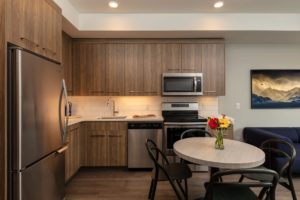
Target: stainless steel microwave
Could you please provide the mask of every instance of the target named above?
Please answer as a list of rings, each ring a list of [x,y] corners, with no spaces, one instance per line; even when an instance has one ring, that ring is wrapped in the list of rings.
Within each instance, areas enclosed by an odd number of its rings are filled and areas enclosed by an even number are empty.
[[[162,78],[162,95],[165,96],[199,96],[203,95],[203,74],[201,73],[163,73]]]

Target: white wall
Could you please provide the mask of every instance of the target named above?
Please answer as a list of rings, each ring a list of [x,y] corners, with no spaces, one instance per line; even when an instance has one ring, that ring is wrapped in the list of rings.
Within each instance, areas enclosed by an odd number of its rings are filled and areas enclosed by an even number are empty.
[[[250,109],[250,69],[300,69],[300,44],[226,44],[226,96],[219,98],[219,109],[220,113],[225,113],[235,119],[235,136],[238,140],[242,138],[242,131],[244,127],[251,126],[256,127],[261,126],[269,126],[273,127],[284,126],[295,126],[300,127],[300,109]],[[236,103],[240,103],[241,107],[240,109],[236,109]]]

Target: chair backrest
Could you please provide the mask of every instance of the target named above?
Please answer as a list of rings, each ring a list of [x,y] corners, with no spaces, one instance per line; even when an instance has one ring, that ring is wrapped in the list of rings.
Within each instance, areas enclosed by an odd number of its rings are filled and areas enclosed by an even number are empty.
[[[282,162],[282,163],[279,169],[275,169],[281,177],[284,173],[291,173],[291,169],[295,159],[296,155],[296,151],[293,145],[283,140],[279,139],[269,139],[262,143],[260,147],[265,153],[266,155],[266,163],[270,165],[270,164],[275,157],[277,158],[281,158]]]
[[[201,129],[189,129],[185,131],[181,134],[181,139],[192,137],[212,137],[211,133],[208,132],[208,131]]]
[[[145,143],[146,148],[148,153],[150,157],[153,162],[156,169],[161,168],[163,168],[160,162],[159,163],[160,157],[162,158],[162,162],[165,162],[166,164],[170,164],[169,163],[164,153],[158,148],[157,147],[156,143],[152,140],[151,139],[147,139]]]
[[[270,200],[275,200],[275,192],[276,188],[279,178],[279,176],[276,171],[267,169],[257,169],[253,168],[251,169],[246,169],[230,170],[220,171],[216,173],[212,176],[207,188],[205,196],[205,200],[212,200],[213,198],[214,187],[230,186],[235,187],[242,186],[250,188],[263,188],[270,189]],[[234,182],[230,181],[231,182],[225,182],[223,177],[225,176],[232,175],[241,175],[243,174],[260,174],[268,177],[266,180],[262,181],[254,181],[252,180],[248,182],[242,181],[244,182],[237,182],[239,181]],[[224,180],[222,182],[218,181],[220,180]],[[244,198],[243,198],[243,200],[248,200]]]

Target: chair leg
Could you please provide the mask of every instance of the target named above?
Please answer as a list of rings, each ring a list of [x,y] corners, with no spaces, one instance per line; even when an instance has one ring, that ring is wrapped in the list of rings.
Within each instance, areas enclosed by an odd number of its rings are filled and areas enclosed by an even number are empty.
[[[264,197],[267,192],[268,189],[267,188],[263,188],[260,192],[258,198],[259,200],[263,200]]]
[[[244,174],[243,176],[242,174],[239,180],[239,182],[242,182],[244,178]]]
[[[293,181],[291,175],[288,175],[289,187],[290,190],[292,194],[293,200],[297,200],[297,196],[296,195],[294,186]]]
[[[153,185],[152,187],[151,198],[149,199],[154,200],[155,195],[156,191],[157,183],[157,179],[156,179],[154,180],[153,181]]]
[[[152,192],[153,188],[153,184],[154,180],[152,179],[151,178],[151,183],[148,195],[148,199],[151,199]]]
[[[169,181],[172,187],[175,192],[178,199],[181,200],[182,200],[182,198],[180,194],[173,181],[169,179]],[[176,182],[178,183],[177,180]]]
[[[187,179],[184,180],[185,184],[185,194],[186,200],[188,200],[188,186]]]

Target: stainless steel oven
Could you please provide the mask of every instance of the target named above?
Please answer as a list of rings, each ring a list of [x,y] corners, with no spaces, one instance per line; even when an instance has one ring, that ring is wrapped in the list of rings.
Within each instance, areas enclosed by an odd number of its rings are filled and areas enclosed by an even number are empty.
[[[206,122],[165,122],[164,125],[164,150],[166,155],[171,156],[175,155],[173,152],[173,146],[176,141],[180,140],[181,136],[181,134],[185,131],[189,129],[197,129],[206,130]]]
[[[202,77],[203,77],[202,73],[164,73],[162,76],[162,92],[163,96],[198,96],[203,95],[203,84]]]
[[[163,149],[167,156],[174,156],[173,150],[173,146],[176,141],[180,140],[181,134],[185,131],[189,129],[199,129],[206,130],[207,126],[207,119],[203,117],[199,116],[198,111],[199,107],[197,102],[174,102],[170,103],[162,103],[162,115],[164,118],[164,126]]]

